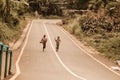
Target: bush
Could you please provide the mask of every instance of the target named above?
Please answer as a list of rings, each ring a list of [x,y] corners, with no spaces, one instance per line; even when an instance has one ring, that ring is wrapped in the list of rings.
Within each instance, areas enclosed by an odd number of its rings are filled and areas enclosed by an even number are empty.
[[[110,39],[108,40],[110,41],[106,41],[103,46],[103,51],[105,55],[106,53],[106,56],[110,58],[118,60],[116,59],[120,59],[120,38],[112,38]]]
[[[10,14],[9,18],[5,18],[5,21],[9,27],[14,28],[20,23],[19,19],[18,18],[11,15]]]
[[[14,33],[6,26],[8,25],[6,25],[0,21],[0,41],[5,42],[6,42],[12,39],[10,35]]]
[[[113,24],[110,22],[106,21],[106,18],[105,17],[101,17],[97,19],[92,18],[88,18],[86,15],[86,17],[82,17],[79,22],[80,22],[80,27],[83,32],[86,36],[89,36],[97,34],[102,34],[106,32],[111,32],[113,28]]]
[[[111,17],[118,17],[119,16],[120,18],[120,3],[116,2],[111,2],[107,4],[105,8],[105,13]]]

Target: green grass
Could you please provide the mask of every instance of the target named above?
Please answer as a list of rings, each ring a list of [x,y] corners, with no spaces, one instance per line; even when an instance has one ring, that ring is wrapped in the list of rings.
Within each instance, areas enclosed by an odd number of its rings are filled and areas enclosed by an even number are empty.
[[[27,23],[27,21],[23,19],[20,19],[20,23],[17,25],[13,27],[9,26],[9,25],[2,21],[0,21],[0,41],[6,44],[10,44],[8,43],[13,42],[17,40],[20,36],[22,32],[22,31]]]
[[[103,38],[105,37],[98,35],[100,36],[97,35],[93,35],[95,36],[88,37],[85,39],[86,41],[87,42],[98,51],[105,55],[107,57],[111,59],[116,60],[120,59],[120,37],[119,39],[120,35],[119,33],[117,37],[115,34],[116,33],[110,33],[113,34],[113,37],[109,37],[106,39]],[[107,35],[109,35],[108,33]]]

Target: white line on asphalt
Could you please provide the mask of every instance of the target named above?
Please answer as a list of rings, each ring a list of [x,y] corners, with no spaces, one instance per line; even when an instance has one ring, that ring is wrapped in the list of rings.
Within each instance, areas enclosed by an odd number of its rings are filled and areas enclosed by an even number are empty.
[[[50,42],[51,46],[52,47],[55,54],[59,61],[66,70],[71,74],[77,78],[84,80],[88,80],[78,75],[73,72],[64,64],[55,50],[51,40],[50,37],[50,36],[47,30],[45,23],[43,21],[43,25],[47,34],[48,38]]]
[[[114,71],[103,63],[98,60],[87,52],[87,51],[82,48],[69,36],[65,31],[66,30],[64,30],[60,28],[58,27],[60,26],[55,25],[60,29],[58,30],[60,30],[73,42],[76,46],[84,52],[94,60],[102,65],[106,68],[114,73],[119,76],[120,76],[120,74]]]
[[[19,56],[17,60],[15,66],[16,64],[16,71],[15,75],[11,78],[8,80],[14,80],[19,76],[20,72],[21,74],[19,66],[19,62],[22,56],[24,50],[28,41],[28,39],[31,29],[33,22],[33,20],[30,25],[30,26],[29,30],[25,39],[25,42],[22,48]],[[28,26],[29,26],[29,25],[28,24]]]

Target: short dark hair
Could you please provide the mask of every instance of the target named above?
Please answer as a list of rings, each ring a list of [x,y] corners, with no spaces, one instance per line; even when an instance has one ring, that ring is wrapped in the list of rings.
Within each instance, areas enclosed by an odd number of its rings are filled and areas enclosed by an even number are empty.
[[[46,35],[42,36],[45,37],[46,37]]]

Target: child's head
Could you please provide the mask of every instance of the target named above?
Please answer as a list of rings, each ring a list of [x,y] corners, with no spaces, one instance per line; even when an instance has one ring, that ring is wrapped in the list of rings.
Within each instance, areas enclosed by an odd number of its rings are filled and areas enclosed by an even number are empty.
[[[42,36],[45,37],[46,37],[46,35]]]

